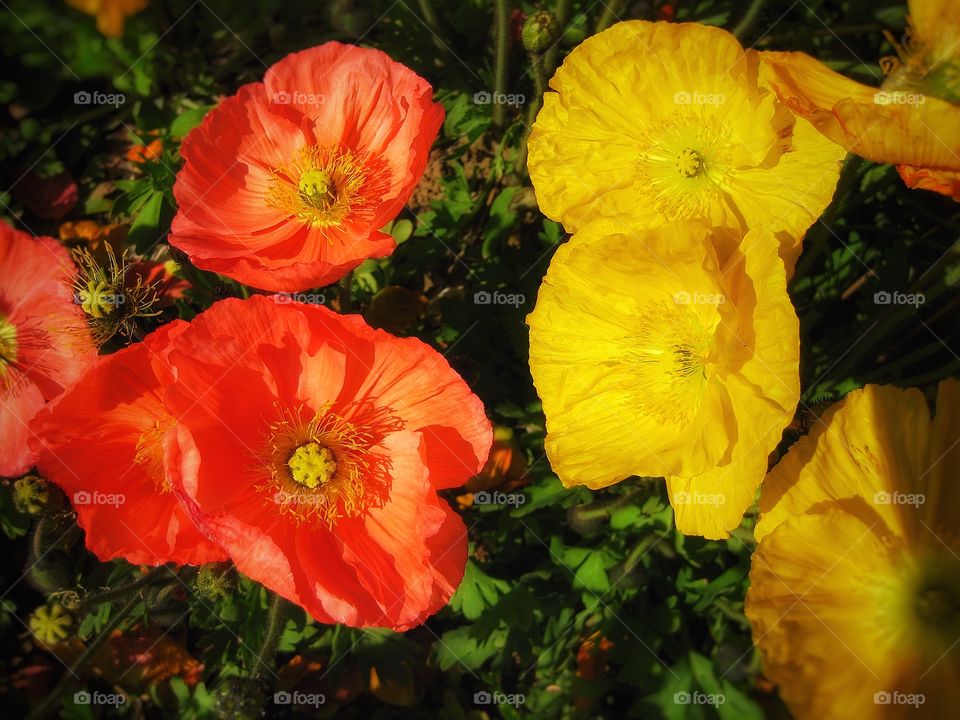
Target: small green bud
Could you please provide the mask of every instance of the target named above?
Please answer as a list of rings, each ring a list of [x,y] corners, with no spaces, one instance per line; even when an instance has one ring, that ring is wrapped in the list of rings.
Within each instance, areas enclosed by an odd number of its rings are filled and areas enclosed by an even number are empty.
[[[45,480],[36,476],[26,476],[15,481],[13,485],[13,500],[16,507],[20,512],[31,515],[36,516],[48,511],[59,511],[66,507],[65,495],[58,488]]]
[[[34,561],[29,570],[29,576],[33,585],[43,592],[48,593],[62,590],[73,585],[76,578],[76,573],[71,557],[65,552],[58,549],[47,550],[41,557]]]
[[[528,52],[536,54],[544,52],[554,44],[558,36],[558,24],[553,14],[547,11],[541,11],[530,14],[524,23],[521,34],[523,45]]]

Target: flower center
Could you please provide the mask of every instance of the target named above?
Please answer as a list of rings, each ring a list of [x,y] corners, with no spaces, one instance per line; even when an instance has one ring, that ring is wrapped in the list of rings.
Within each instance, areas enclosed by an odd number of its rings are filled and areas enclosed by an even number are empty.
[[[76,298],[84,312],[89,316],[96,319],[101,319],[111,316],[123,302],[123,294],[112,292],[110,284],[105,280],[92,279],[86,283],[85,288],[79,291]]]
[[[7,366],[12,364],[16,361],[18,347],[16,326],[11,323],[5,316],[0,315],[0,378],[3,378],[7,371]]]
[[[349,421],[326,406],[311,416],[303,407],[282,411],[280,420],[272,423],[262,451],[257,454],[255,467],[262,480],[257,486],[284,513],[290,515],[298,522],[319,520],[331,528],[340,517],[357,517],[385,502],[390,488],[390,460],[380,444],[385,434],[400,428],[388,413],[364,413],[365,417],[374,419],[371,426]]]
[[[300,149],[298,154],[290,163],[274,170],[267,196],[268,204],[314,226],[322,228],[340,226],[350,214],[366,205],[365,187],[368,183],[368,168],[363,158],[348,150],[323,148],[318,146],[307,146]]]
[[[709,214],[711,207],[722,200],[723,189],[733,171],[733,144],[731,132],[727,126],[713,118],[697,115],[678,113],[646,128],[640,134],[635,185],[644,192],[653,196],[655,208],[669,220],[705,217]]]
[[[691,178],[699,174],[704,171],[704,160],[702,155],[698,152],[690,148],[686,148],[677,156],[676,163],[677,169],[680,175],[685,178]]]
[[[702,393],[707,381],[707,368],[716,326],[719,322],[719,315],[713,320],[702,316],[695,307],[667,303],[657,304],[642,315],[635,336],[628,339],[629,347],[628,361],[633,369],[636,402],[640,411],[662,423],[683,427],[689,424],[698,412]]]
[[[315,441],[311,441],[303,445],[297,447],[287,463],[294,481],[305,487],[312,489],[330,482],[336,474],[337,464],[335,456],[331,450]]]

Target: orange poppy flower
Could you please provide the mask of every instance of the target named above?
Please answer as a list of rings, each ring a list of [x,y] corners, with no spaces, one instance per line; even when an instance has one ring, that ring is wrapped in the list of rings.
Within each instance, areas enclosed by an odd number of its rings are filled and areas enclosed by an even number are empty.
[[[0,222],[0,361],[0,476],[19,476],[34,464],[35,456],[28,447],[28,423],[46,402],[53,399],[77,379],[97,354],[79,307],[72,302],[74,267],[66,250],[52,239],[46,237],[34,238]]]
[[[908,187],[932,190],[960,201],[960,7],[955,0],[912,0],[908,3],[910,24],[906,47],[898,47],[902,59],[885,59],[884,66],[889,72],[880,89],[864,85],[836,73],[814,58],[799,52],[763,52],[760,57],[772,71],[771,84],[781,99],[796,113],[810,120],[825,136],[856,154],[875,162],[895,164]]]
[[[157,565],[168,562],[195,564],[226,559],[226,554],[200,533],[175,495],[164,468],[164,452],[174,421],[165,408],[161,396],[162,388],[172,381],[172,372],[164,359],[170,342],[188,326],[184,321],[175,321],[153,332],[142,342],[100,358],[62,397],[39,413],[30,426],[34,434],[30,442],[38,454],[38,467],[43,476],[57,483],[72,500],[81,527],[86,531],[86,546],[102,560],[122,557],[135,564]]]
[[[125,23],[128,16],[133,16],[146,8],[149,0],[65,0],[68,5],[96,18],[97,28],[105,37],[118,38],[123,36]]]
[[[482,403],[438,353],[415,338],[397,338],[368,326],[359,316],[341,316],[318,305],[277,304],[262,295],[243,300],[224,299],[194,319],[169,355],[178,377],[165,398],[177,420],[176,443],[168,468],[198,522],[228,551],[240,571],[303,607],[320,622],[403,630],[419,624],[445,604],[461,579],[468,553],[463,521],[437,494],[437,490],[459,486],[482,468],[493,438]]]
[[[332,42],[288,56],[268,70],[262,83],[247,84],[212,111],[185,139],[181,151],[185,164],[173,188],[180,209],[172,224],[170,242],[185,251],[197,266],[266,290],[303,290],[332,283],[370,257],[388,256],[396,246],[392,236],[379,230],[401,211],[426,166],[429,150],[443,120],[443,108],[432,100],[432,88],[424,79],[379,51]]]

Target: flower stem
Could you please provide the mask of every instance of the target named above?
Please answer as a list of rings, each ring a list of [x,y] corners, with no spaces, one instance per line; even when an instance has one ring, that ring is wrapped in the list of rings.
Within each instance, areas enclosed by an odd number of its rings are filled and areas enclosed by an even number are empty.
[[[162,565],[151,570],[140,578],[125,585],[117,588],[89,595],[81,602],[81,609],[86,610],[112,600],[123,597],[132,592],[147,586],[155,581],[159,576],[161,571],[168,568]]]
[[[609,0],[604,6],[604,10],[601,15],[596,24],[595,33],[599,33],[611,26],[618,19],[622,10],[623,0]]]
[[[752,0],[745,14],[731,32],[742,42],[745,35],[751,31],[763,8],[764,4],[764,0]]]
[[[507,92],[508,44],[509,21],[506,0],[494,0],[495,9],[496,45],[493,108],[493,122],[495,126],[502,127],[506,120],[506,106],[505,102],[499,102]]]
[[[342,313],[349,313],[353,311],[352,293],[352,284],[354,273],[351,271],[341,278],[338,284],[338,299],[339,311]]]
[[[518,151],[515,166],[515,171],[522,174],[526,173],[526,163],[529,138],[532,128],[543,102],[543,97],[546,87],[544,68],[544,55],[539,53],[529,53],[531,65],[531,73],[534,89],[534,97],[528,108],[526,126]]]
[[[557,22],[558,34],[557,39],[544,55],[544,71],[545,75],[551,76],[557,65],[557,57],[559,53],[559,45],[567,28],[569,20],[571,3],[570,0],[558,0],[554,13]]]
[[[265,670],[272,666],[276,654],[279,641],[287,619],[287,601],[278,594],[273,593],[272,600],[268,610],[266,629],[260,649],[257,654],[251,676],[255,680],[262,678]]]

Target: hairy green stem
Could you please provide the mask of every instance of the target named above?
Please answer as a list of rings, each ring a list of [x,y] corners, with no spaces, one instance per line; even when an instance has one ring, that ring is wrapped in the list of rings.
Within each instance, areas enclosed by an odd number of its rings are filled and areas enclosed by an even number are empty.
[[[494,0],[495,10],[495,21],[496,35],[493,110],[493,124],[497,127],[503,127],[506,121],[506,103],[500,102],[507,93],[508,48],[509,19],[506,0]]]
[[[89,595],[82,600],[81,605],[81,609],[86,610],[112,600],[124,597],[130,593],[145,587],[155,582],[163,570],[167,570],[166,566],[162,565],[151,570],[140,578],[125,585],[117,588]]]
[[[747,34],[751,31],[759,16],[764,6],[764,0],[752,0],[746,12],[737,25],[733,28],[732,33],[742,42]]]
[[[620,19],[619,17],[622,11],[623,0],[608,0],[595,26],[595,33],[599,33],[611,26],[616,21]]]
[[[287,601],[279,595],[274,593],[268,611],[265,633],[250,676],[256,680],[261,678],[266,670],[271,667],[277,652],[277,647],[286,622],[287,614]]]
[[[352,290],[352,284],[354,273],[351,271],[341,278],[338,284],[338,297],[339,311],[342,313],[349,313],[353,311]]]
[[[557,22],[558,34],[556,40],[544,54],[544,74],[550,77],[557,66],[557,57],[559,53],[559,46],[562,40],[570,18],[570,12],[571,4],[570,0],[558,0],[554,11],[554,15]]]

